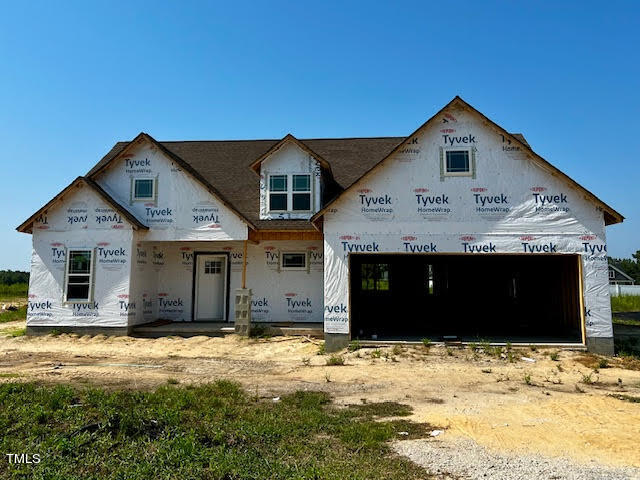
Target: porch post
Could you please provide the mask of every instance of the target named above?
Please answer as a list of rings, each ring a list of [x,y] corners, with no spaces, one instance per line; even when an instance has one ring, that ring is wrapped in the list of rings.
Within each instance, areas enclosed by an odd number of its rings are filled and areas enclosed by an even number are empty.
[[[243,250],[243,257],[242,278],[242,289],[246,289],[246,274],[247,254],[247,247],[248,241],[246,240],[244,241]]]
[[[243,250],[242,288],[236,289],[235,298],[235,332],[240,335],[247,336],[251,335],[251,304],[252,290],[246,288],[246,275],[247,253],[247,240],[245,240]]]

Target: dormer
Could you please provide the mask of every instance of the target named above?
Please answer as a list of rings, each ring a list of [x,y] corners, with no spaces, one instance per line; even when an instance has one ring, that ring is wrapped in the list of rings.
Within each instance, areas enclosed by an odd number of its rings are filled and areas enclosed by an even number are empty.
[[[303,143],[289,133],[250,166],[260,177],[260,220],[281,219],[309,219],[321,209],[322,195],[324,186],[323,172],[330,172],[329,164],[321,157],[312,151]]]

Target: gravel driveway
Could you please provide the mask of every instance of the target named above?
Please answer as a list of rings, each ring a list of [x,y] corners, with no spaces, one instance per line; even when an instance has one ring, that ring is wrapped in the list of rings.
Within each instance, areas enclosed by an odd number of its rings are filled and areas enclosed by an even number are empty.
[[[439,438],[401,441],[394,444],[395,451],[427,469],[439,479],[453,479],[530,480],[534,479],[557,480],[615,480],[640,479],[640,469],[626,467],[622,468],[609,467],[594,463],[590,465],[578,464],[566,459],[545,457],[537,455],[497,453],[489,451],[471,440]]]

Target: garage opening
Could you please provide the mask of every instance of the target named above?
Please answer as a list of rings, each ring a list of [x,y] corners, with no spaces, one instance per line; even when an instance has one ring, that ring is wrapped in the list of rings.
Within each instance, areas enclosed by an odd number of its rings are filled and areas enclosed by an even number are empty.
[[[579,274],[579,257],[575,255],[471,255],[353,254],[349,258],[350,272],[351,330],[353,339],[386,340],[420,340],[426,337],[436,342],[441,340],[544,343],[576,343],[582,341],[580,307]]]

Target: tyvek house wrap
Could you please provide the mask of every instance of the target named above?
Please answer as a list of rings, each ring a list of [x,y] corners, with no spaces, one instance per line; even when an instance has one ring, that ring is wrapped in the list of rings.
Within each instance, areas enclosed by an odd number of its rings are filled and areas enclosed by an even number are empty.
[[[94,178],[97,183],[139,218],[149,229],[143,236],[144,241],[196,240],[247,240],[247,225],[240,217],[227,207],[190,174],[182,170],[180,166],[169,158],[153,144],[144,141],[139,145],[135,146],[101,173]],[[155,198],[147,201],[136,201],[132,196],[134,179],[154,179],[156,190]]]
[[[450,108],[409,138],[401,148],[361,179],[327,210],[324,216],[324,326],[326,333],[349,333],[349,286],[348,255],[352,253],[458,253],[480,255],[496,253],[545,254],[580,254],[582,263],[586,332],[588,337],[613,337],[609,297],[605,229],[602,210],[580,192],[556,176],[524,149],[489,125],[473,112],[458,108]],[[444,176],[444,160],[447,148],[471,148],[470,164],[474,174],[468,176]]]
[[[134,246],[131,297],[137,307],[132,324],[148,322],[159,318],[177,321],[188,321],[192,319],[193,264],[196,252],[227,255],[229,272],[229,286],[228,319],[233,322],[234,312],[233,292],[241,286],[244,242],[231,241],[227,242],[136,242]],[[322,282],[323,257],[321,241],[268,241],[257,245],[249,244],[247,251],[247,287],[252,289],[252,321],[257,322],[322,322],[323,305]],[[280,267],[281,252],[299,252],[308,254],[308,269],[288,271]]]
[[[134,313],[128,309],[129,299],[129,274],[131,266],[132,227],[124,218],[88,187],[82,186],[65,196],[65,201],[57,204],[33,223],[33,246],[27,316],[27,326],[61,326],[65,325],[119,327],[127,325],[129,316]],[[94,253],[94,269],[93,274],[94,290],[91,302],[64,302],[66,256],[69,249],[91,249]]]

